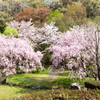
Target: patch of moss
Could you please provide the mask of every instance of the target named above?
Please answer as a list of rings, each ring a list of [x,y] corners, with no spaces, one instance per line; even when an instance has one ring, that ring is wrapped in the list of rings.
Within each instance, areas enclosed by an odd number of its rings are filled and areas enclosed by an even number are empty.
[[[85,81],[85,87],[87,88],[94,89],[98,88],[96,89],[100,89],[100,81],[87,81],[86,83]]]

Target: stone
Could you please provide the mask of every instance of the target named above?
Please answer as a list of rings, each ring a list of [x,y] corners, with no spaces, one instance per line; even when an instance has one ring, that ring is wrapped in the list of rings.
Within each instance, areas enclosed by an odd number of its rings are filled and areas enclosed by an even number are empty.
[[[9,83],[8,79],[4,79],[2,82],[2,84],[9,84]]]
[[[74,89],[75,90],[76,89],[81,90],[81,85],[78,83],[72,83],[69,88],[70,89]]]
[[[38,87],[37,85],[37,89],[43,89],[43,86],[39,85]]]
[[[18,83],[13,83],[13,86],[18,86]]]

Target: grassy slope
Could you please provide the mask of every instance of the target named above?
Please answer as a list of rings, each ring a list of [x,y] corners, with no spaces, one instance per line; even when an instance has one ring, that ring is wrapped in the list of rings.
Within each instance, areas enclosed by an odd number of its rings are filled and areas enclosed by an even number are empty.
[[[19,97],[23,95],[23,94],[30,93],[33,91],[29,89],[25,89],[17,87],[12,87],[5,85],[0,85],[0,100],[4,100],[3,99],[7,100],[13,97]]]
[[[58,74],[60,75],[52,78],[49,77],[50,73],[50,71],[43,71],[45,72],[34,73],[20,74],[14,75],[7,77],[8,81],[14,83],[18,83],[22,85],[34,85],[34,87],[36,87],[40,85],[48,87],[56,85],[55,82],[54,84],[55,79],[59,79],[66,78],[68,74],[67,73],[69,72],[65,71],[62,75],[62,73]]]
[[[64,84],[64,86],[68,84],[69,86],[71,82],[75,82],[76,80],[70,80],[68,77],[68,73],[70,72],[66,71],[62,73],[59,73],[59,75],[53,78],[53,79],[49,77],[50,71],[43,71],[45,72],[33,73],[21,74],[9,76],[8,78],[8,82],[9,81],[13,83],[18,83],[22,85],[34,85],[32,86],[36,87],[40,85],[47,87],[55,87],[56,85],[56,88],[58,84]],[[77,80],[77,82],[81,83],[82,85],[86,79],[87,79],[89,78],[85,78],[83,79],[80,81],[81,80]],[[69,85],[68,83],[69,81]]]

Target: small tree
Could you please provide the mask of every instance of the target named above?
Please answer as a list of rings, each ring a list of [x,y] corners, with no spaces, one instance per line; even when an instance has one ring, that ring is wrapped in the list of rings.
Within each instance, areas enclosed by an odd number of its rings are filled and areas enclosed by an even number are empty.
[[[87,17],[86,19],[87,14],[86,9],[83,5],[82,7],[82,4],[78,2],[76,2],[71,5],[68,4],[66,9],[65,18],[67,20],[72,20],[73,22],[73,24],[80,25],[81,25],[87,22]]]

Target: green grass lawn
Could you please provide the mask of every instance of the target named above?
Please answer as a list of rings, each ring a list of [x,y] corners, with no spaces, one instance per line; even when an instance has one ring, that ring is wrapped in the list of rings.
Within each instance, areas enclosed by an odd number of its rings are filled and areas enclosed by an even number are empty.
[[[9,82],[13,83],[17,83],[23,86],[24,85],[33,85],[34,87],[41,86],[47,87],[50,88],[50,87],[57,88],[61,87],[68,88],[70,84],[74,82],[78,82],[82,84],[83,85],[84,85],[84,81],[89,80],[94,80],[89,78],[83,78],[82,80],[76,79],[78,78],[74,79],[76,78],[72,79],[68,78],[68,75],[69,71],[64,71],[63,73],[59,73],[56,77],[52,78],[49,77],[50,71],[44,71],[42,72],[34,73],[30,73],[22,74],[12,75],[8,77],[5,78],[7,78]],[[17,87],[12,87],[5,85],[0,85],[0,100],[4,99],[5,98],[7,100],[6,98],[15,97],[17,97],[23,95],[23,94],[37,91],[41,91],[39,90],[25,89],[21,87],[15,86]]]
[[[11,87],[7,85],[0,85],[0,100],[6,99],[4,100],[10,100],[10,98],[17,97],[19,97],[27,93],[31,93],[33,91],[30,89],[25,89],[18,87]]]
[[[55,81],[56,80],[68,77],[68,72],[66,71],[62,73],[58,73],[60,74],[52,78],[48,75],[50,75],[50,71],[44,71],[42,72],[36,73],[32,73],[20,74],[14,75],[7,77],[8,81],[12,83],[17,83],[21,85],[33,85],[35,87],[39,86],[39,85],[47,87],[49,87],[57,85]]]
[[[59,85],[63,85],[61,86],[62,88],[64,84],[64,87],[68,87],[72,82],[78,82],[82,84],[83,85],[84,85],[84,81],[86,80],[90,80],[90,78],[84,78],[81,80],[80,80],[77,78],[72,79],[68,78],[68,75],[69,71],[64,71],[63,73],[59,73],[58,75],[53,78],[51,78],[49,77],[50,73],[50,71],[45,71],[37,73],[32,73],[20,74],[14,75],[7,77],[8,81],[12,83],[17,83],[21,85],[33,85],[35,87],[42,85],[40,86],[50,87],[48,88],[53,87],[58,87]]]

